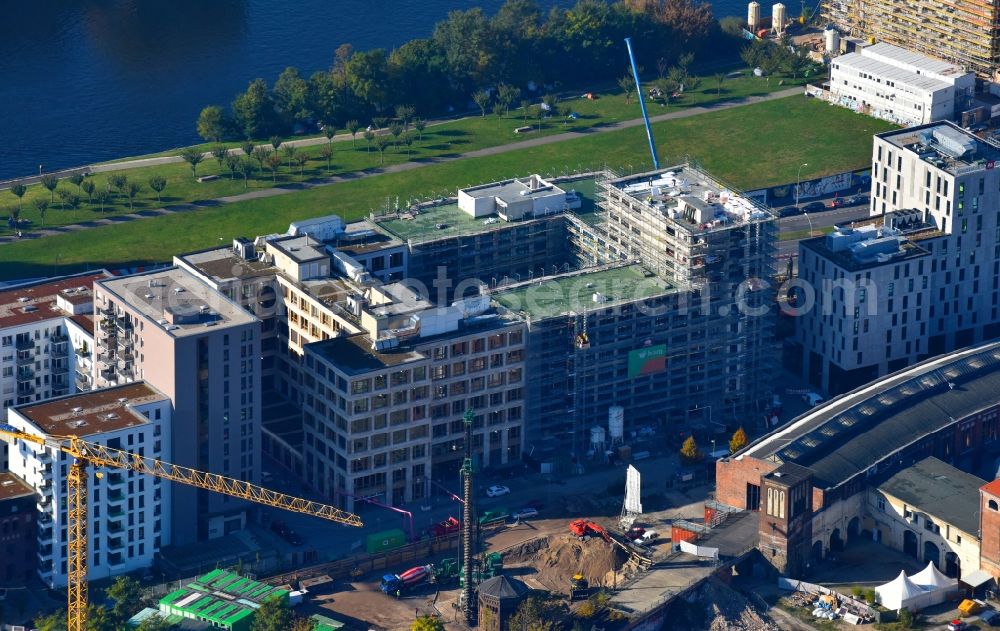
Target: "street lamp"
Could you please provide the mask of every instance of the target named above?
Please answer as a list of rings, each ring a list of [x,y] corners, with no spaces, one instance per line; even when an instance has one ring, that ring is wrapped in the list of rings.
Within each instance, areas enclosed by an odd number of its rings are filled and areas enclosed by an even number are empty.
[[[809,166],[808,163],[804,163],[799,166],[797,173],[796,198],[796,206],[798,209],[801,189],[801,171],[802,167]],[[808,215],[808,213],[803,210],[803,214],[807,219],[809,227],[809,236],[813,237],[813,228],[811,223],[811,219]]]

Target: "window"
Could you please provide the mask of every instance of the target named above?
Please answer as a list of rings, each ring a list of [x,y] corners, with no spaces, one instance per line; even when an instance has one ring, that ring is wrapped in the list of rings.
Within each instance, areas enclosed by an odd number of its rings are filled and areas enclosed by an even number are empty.
[[[988,501],[988,508],[994,511],[1000,511],[1000,506],[998,506],[998,504],[996,500],[992,499]]]

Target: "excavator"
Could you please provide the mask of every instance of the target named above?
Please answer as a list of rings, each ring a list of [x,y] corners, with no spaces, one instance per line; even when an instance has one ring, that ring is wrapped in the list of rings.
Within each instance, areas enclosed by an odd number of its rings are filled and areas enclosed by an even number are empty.
[[[65,453],[74,459],[66,478],[67,522],[67,608],[68,612],[67,631],[85,631],[88,611],[88,536],[87,469],[91,467],[127,470],[218,493],[263,505],[313,516],[349,526],[362,527],[362,521],[359,517],[335,507],[287,495],[244,481],[173,464],[126,451],[89,442],[75,436],[38,435],[26,432],[8,424],[0,423],[0,437],[9,440],[16,447],[18,439],[49,450]]]
[[[578,573],[571,577],[570,598],[571,601],[578,600],[588,599],[590,594],[589,586],[589,582],[583,575]]]
[[[653,563],[650,552],[628,541],[623,540],[595,522],[587,519],[577,519],[569,523],[570,532],[580,540],[585,541],[592,537],[599,537],[623,550],[633,562],[641,566],[647,567]]]

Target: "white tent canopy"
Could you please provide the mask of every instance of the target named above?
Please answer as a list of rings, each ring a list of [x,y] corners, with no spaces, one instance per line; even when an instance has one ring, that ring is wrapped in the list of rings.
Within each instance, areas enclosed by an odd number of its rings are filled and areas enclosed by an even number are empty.
[[[910,581],[919,586],[929,588],[935,590],[952,588],[957,585],[957,579],[949,578],[937,569],[933,562],[928,562],[928,565],[921,571],[909,577]]]
[[[906,577],[905,571],[901,571],[896,579],[876,588],[876,592],[882,605],[888,609],[895,610],[905,608],[916,611],[944,601],[944,590],[929,589],[918,585]]]

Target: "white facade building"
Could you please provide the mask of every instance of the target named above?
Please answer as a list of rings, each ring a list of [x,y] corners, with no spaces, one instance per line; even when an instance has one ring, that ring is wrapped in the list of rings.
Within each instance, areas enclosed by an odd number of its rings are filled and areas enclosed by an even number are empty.
[[[92,291],[94,281],[109,276],[106,272],[92,272],[7,288],[0,292],[0,398],[0,420],[4,419],[6,408],[72,393],[89,387],[89,382],[76,379],[76,366],[90,364],[93,346]],[[6,445],[0,441],[0,471],[6,470]]]
[[[926,124],[933,121],[953,119],[967,107],[974,92],[975,75],[955,65],[884,43],[879,43],[864,48],[857,52],[838,57],[831,62],[830,100],[843,106],[906,126]]]
[[[799,278],[814,291],[815,304],[799,303],[798,338],[803,348],[802,372],[813,385],[833,393],[843,392],[926,358],[1000,336],[1000,252],[998,235],[1000,196],[1000,149],[950,123],[943,122],[880,134],[874,138],[871,225],[839,230],[833,234],[800,242]],[[801,299],[811,302],[804,292]]]
[[[56,398],[39,403],[17,406],[8,410],[8,424],[24,432],[36,435],[75,435],[93,443],[170,461],[171,400],[142,381],[126,385]],[[150,567],[157,552],[171,541],[170,511],[171,489],[169,482],[127,471],[91,470],[87,487],[89,559],[90,580],[102,579]],[[53,589],[67,584],[67,514],[66,479],[72,459],[59,450],[17,440],[10,448],[10,469],[38,492],[38,574],[44,583]]]

